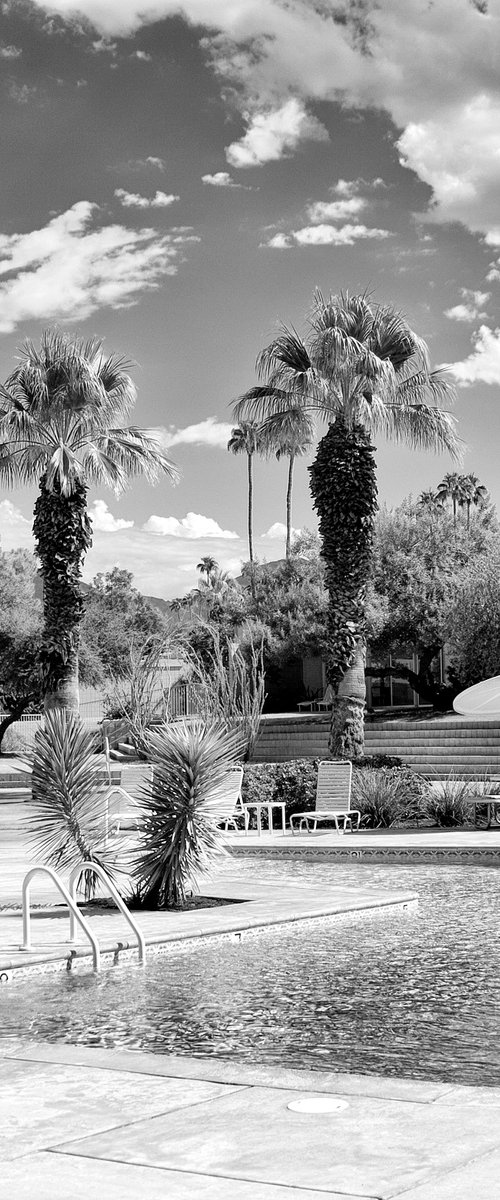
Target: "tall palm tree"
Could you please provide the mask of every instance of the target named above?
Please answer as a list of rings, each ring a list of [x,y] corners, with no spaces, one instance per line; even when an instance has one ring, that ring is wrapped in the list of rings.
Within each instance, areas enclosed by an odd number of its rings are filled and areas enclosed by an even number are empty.
[[[296,458],[307,453],[313,443],[314,433],[314,426],[310,417],[301,409],[294,409],[285,415],[275,438],[276,446],[274,451],[278,460],[283,456],[287,457],[289,462],[288,471],[286,499],[286,547],[285,551],[286,559],[290,560],[291,552],[292,510],[292,496],[294,467]]]
[[[260,423],[250,420],[241,419],[237,427],[232,429],[231,436],[228,442],[228,450],[235,454],[244,453],[247,457],[248,501],[247,518],[248,540],[252,593],[255,599],[254,557],[253,534],[253,458],[256,453],[264,453],[267,448],[266,441]]]
[[[41,656],[46,708],[78,709],[78,652],[80,624],[83,612],[80,582],[82,562],[91,542],[92,528],[87,509],[87,486],[105,484],[120,493],[132,477],[141,476],[154,483],[163,473],[174,479],[177,471],[164,453],[156,433],[123,424],[136,400],[135,388],[128,373],[129,363],[114,354],[106,357],[99,339],[84,340],[49,330],[43,334],[39,350],[31,341],[25,342],[18,365],[0,389],[0,482],[7,486],[39,484],[33,527],[42,572],[44,621]]]
[[[439,406],[454,393],[442,372],[431,372],[426,344],[412,332],[403,316],[390,305],[371,305],[366,295],[352,297],[345,294],[325,298],[317,291],[314,298],[307,341],[283,324],[277,338],[258,355],[257,367],[262,383],[242,396],[234,405],[236,420],[254,419],[274,431],[291,409],[300,408],[327,421],[329,429],[319,444],[315,461],[310,469],[313,500],[318,514],[329,601],[327,677],[335,695],[330,736],[330,751],[335,755],[357,757],[363,749],[365,626],[365,594],[371,566],[371,552],[377,491],[371,434],[381,433],[420,449],[446,450],[457,457],[458,443],[452,417]]]
[[[485,504],[488,499],[489,494],[487,488],[481,484],[477,476],[472,473],[463,476],[463,500],[462,502],[466,509],[467,519],[467,530],[470,526],[470,515],[471,505],[479,507]]]

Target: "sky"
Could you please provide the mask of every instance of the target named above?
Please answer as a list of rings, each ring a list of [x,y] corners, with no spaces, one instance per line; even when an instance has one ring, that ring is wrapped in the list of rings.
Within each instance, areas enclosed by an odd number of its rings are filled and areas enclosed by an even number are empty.
[[[53,0],[0,0],[0,380],[8,378],[25,337],[38,340],[45,327],[104,338],[106,348],[130,358],[138,396],[134,423],[159,428],[182,475],[176,487],[165,479],[154,488],[137,480],[121,498],[95,490],[88,495],[95,536],[83,570],[87,580],[117,564],[131,572],[140,591],[167,598],[181,595],[197,584],[196,563],[207,554],[236,575],[246,557],[246,459],[227,452],[232,401],[255,383],[256,354],[275,337],[280,320],[306,333],[313,293],[369,292],[375,302],[394,304],[429,345],[433,365],[446,364],[458,391],[454,411],[466,450],[462,470],[475,473],[500,506],[498,451],[500,444],[500,0],[182,0]],[[392,505],[437,484],[454,466],[449,457],[418,453],[382,442],[376,446],[380,501]],[[255,462],[255,549],[261,561],[284,555],[286,460]],[[0,492],[0,546],[30,546],[34,491]],[[293,528],[315,528],[305,457],[296,464]]]

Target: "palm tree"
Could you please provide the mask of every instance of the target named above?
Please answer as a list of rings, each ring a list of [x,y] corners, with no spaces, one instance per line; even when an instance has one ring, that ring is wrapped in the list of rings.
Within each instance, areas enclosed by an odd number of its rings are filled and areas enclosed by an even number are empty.
[[[177,471],[164,453],[156,433],[123,424],[136,399],[135,388],[128,373],[129,363],[114,354],[106,357],[99,339],[84,340],[49,330],[43,334],[39,350],[29,340],[23,346],[20,361],[4,385],[0,385],[0,482],[7,486],[39,484],[33,527],[42,576],[44,621],[41,656],[46,708],[78,709],[78,646],[83,607],[80,583],[83,558],[91,543],[92,528],[87,509],[87,486],[105,484],[120,493],[131,478],[142,475],[151,483],[164,473],[174,479]]]
[[[484,506],[488,499],[489,494],[487,488],[481,484],[477,476],[472,473],[463,476],[463,498],[462,502],[466,509],[467,517],[467,530],[469,530],[470,524],[470,513],[471,505],[478,507]]]
[[[437,491],[431,489],[422,491],[417,500],[417,505],[428,512],[431,516],[443,511],[443,502]]]
[[[248,513],[247,520],[249,553],[252,593],[255,599],[254,559],[253,532],[253,454],[266,452],[266,439],[259,424],[251,420],[241,420],[237,427],[233,428],[228,444],[228,450],[235,454],[242,453],[247,454],[248,502]]]
[[[437,489],[437,494],[443,504],[450,498],[452,503],[454,529],[456,527],[457,511],[465,502],[466,490],[464,484],[465,476],[461,475],[457,472],[452,472],[446,474]]]
[[[292,501],[293,478],[295,459],[305,454],[311,447],[314,435],[314,427],[310,417],[301,409],[290,410],[283,419],[281,426],[276,435],[276,446],[275,453],[278,460],[284,455],[289,459],[286,501],[286,559],[289,560],[291,555]]]
[[[371,305],[366,296],[335,295],[325,299],[319,292],[315,293],[308,338],[305,342],[294,330],[283,325],[277,338],[258,355],[257,367],[262,383],[241,397],[234,407],[236,420],[254,419],[273,431],[292,409],[300,408],[327,421],[328,427],[310,471],[313,500],[318,516],[329,599],[327,677],[335,695],[330,736],[330,753],[356,758],[363,750],[365,627],[365,594],[370,571],[376,492],[375,466],[370,434],[381,433],[420,449],[446,450],[457,457],[458,444],[452,417],[439,406],[454,393],[442,372],[431,372],[426,344],[412,332],[403,316],[391,306]]]
[[[202,577],[206,575],[206,585],[209,585],[212,577],[219,571],[219,564],[215,558],[209,555],[207,555],[202,557],[199,563],[197,564],[196,569]]]

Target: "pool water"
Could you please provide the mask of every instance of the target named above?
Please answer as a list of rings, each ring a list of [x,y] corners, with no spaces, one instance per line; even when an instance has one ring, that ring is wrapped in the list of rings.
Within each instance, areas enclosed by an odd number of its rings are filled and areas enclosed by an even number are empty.
[[[330,921],[265,932],[235,941],[198,942],[190,952],[150,958],[145,972],[130,964],[107,970],[100,976],[51,974],[8,985],[0,990],[0,1040],[17,1038],[229,1059],[301,1068],[424,1078],[475,1084],[500,1085],[500,940],[498,936],[500,873],[492,868],[451,866],[369,866],[319,862],[258,860],[238,859],[237,869],[243,879],[310,885],[366,886],[419,892],[419,907],[364,919]],[[234,859],[226,868],[235,874]]]

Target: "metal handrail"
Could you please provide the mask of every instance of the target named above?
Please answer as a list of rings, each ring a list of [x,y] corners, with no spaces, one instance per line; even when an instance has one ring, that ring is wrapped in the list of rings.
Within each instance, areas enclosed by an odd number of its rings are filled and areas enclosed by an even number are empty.
[[[95,974],[100,972],[100,950],[98,941],[85,918],[80,912],[74,899],[55,870],[47,866],[39,865],[30,869],[24,877],[22,887],[23,933],[23,945],[19,948],[24,951],[32,950],[30,934],[30,887],[32,878],[38,873],[47,874],[56,886],[68,906],[70,917],[70,940],[74,941],[75,920],[77,921],[88,938],[92,948],[93,966]]]
[[[111,880],[103,868],[94,862],[87,861],[77,866],[70,872],[69,883],[69,891],[72,904],[70,911],[70,942],[75,941],[75,910],[80,916],[76,901],[76,893],[77,881],[80,876],[88,872],[94,873],[104,884],[112,898],[132,929],[137,939],[138,945],[139,965],[145,965],[146,957],[146,944],[145,939],[138,926]]]

